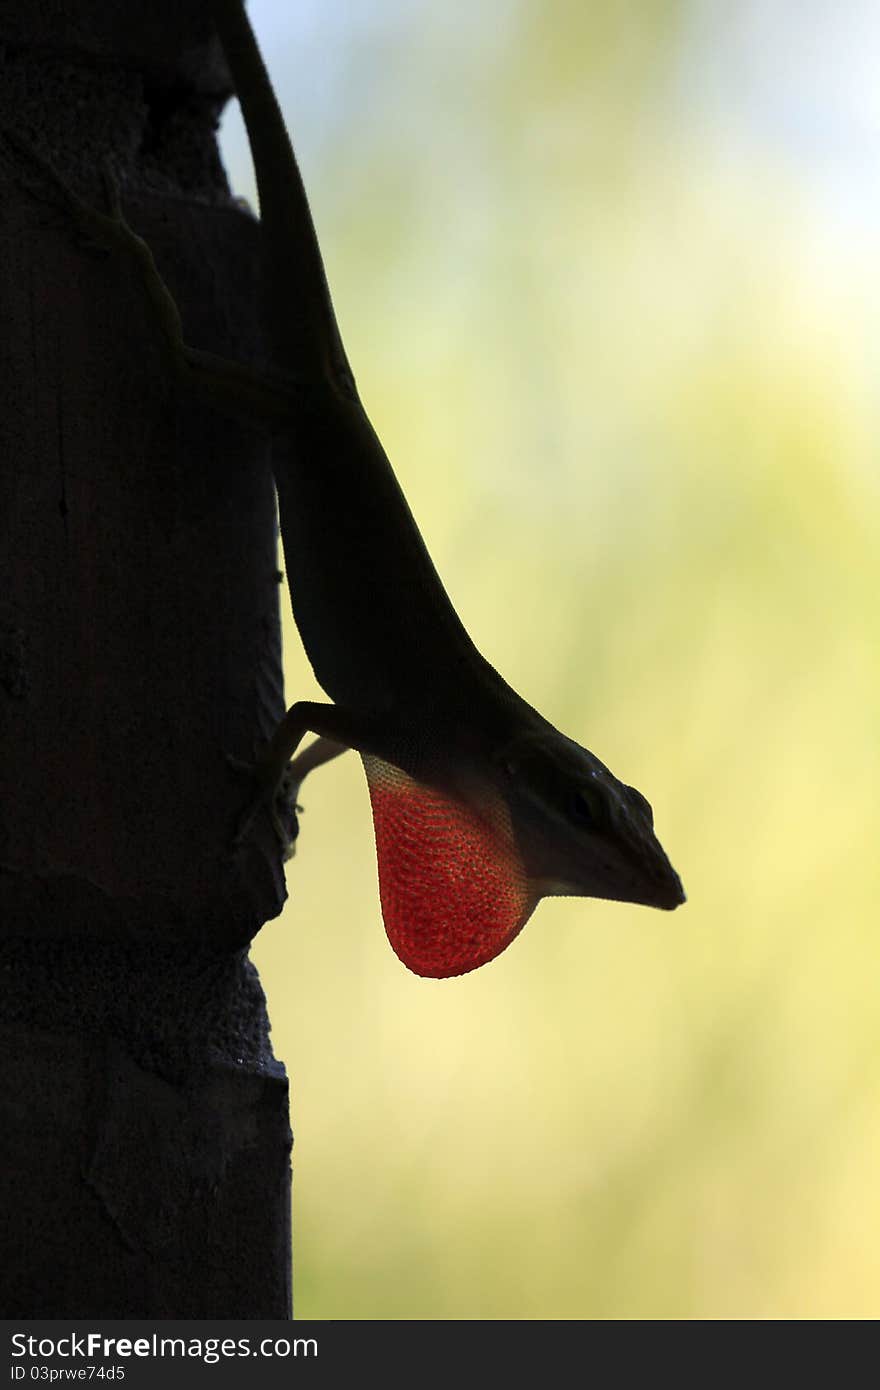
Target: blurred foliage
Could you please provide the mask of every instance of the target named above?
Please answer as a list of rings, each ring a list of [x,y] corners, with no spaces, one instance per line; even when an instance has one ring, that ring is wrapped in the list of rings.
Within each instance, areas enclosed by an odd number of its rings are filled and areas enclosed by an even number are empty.
[[[874,1317],[880,1311],[878,1141],[878,632],[878,421],[868,369],[876,359],[877,258],[816,253],[816,193],[777,149],[725,137],[693,97],[710,45],[726,43],[723,10],[681,0],[636,5],[622,0],[497,0],[471,7],[376,3],[313,12],[267,52],[303,158],[343,327],[363,394],[446,582],[478,645],[531,702],[647,793],[690,902],[673,916],[592,901],[544,902],[515,946],[490,966],[457,982],[420,982],[395,961],[380,924],[367,793],[358,760],[348,756],[310,780],[286,913],[265,929],[254,951],[271,1004],[276,1050],[291,1070],[294,1108],[296,1304],[302,1318]],[[288,615],[289,698],[316,690]],[[316,96],[321,72],[332,71],[330,95]]]

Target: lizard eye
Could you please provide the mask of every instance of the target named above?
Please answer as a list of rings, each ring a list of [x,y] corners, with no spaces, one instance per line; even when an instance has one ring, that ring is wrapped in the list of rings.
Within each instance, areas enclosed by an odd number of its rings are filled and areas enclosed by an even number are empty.
[[[578,789],[569,794],[567,805],[568,818],[575,824],[586,829],[597,828],[601,820],[601,808],[597,797],[582,789]]]

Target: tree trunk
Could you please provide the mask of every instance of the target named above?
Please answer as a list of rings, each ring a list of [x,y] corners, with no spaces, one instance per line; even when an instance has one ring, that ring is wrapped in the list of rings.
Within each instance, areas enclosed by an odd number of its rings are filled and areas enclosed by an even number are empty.
[[[271,1057],[265,1001],[246,946],[261,924],[280,910],[285,886],[272,828],[262,823],[244,850],[233,850],[235,825],[249,791],[226,757],[248,758],[282,713],[274,495],[265,440],[180,394],[167,369],[157,328],[131,260],[84,245],[57,191],[9,145],[0,141],[0,966],[5,984],[0,1005],[0,1317],[289,1317],[289,1133],[285,1069]],[[260,357],[258,228],[230,199],[214,140],[215,119],[230,86],[206,15],[197,0],[0,0],[0,128],[18,130],[89,201],[102,205],[100,162],[109,156],[129,222],[147,240],[179,305],[188,342],[249,361]]]

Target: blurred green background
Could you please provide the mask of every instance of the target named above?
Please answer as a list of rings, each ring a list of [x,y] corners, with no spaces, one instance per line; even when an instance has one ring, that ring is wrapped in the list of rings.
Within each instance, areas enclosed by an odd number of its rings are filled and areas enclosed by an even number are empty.
[[[389,950],[380,921],[369,805],[360,761],[350,754],[310,780],[286,913],[263,931],[254,953],[270,1003],[276,1050],[291,1071],[295,1130],[295,1295],[302,1318],[465,1319],[876,1317],[880,1311],[880,935],[878,925],[878,704],[880,221],[880,17],[871,3],[513,0],[439,6],[428,0],[288,5],[254,0],[250,9],[300,152],[347,346],[366,402],[455,603],[480,648],[529,701],[646,793],[690,901],[674,915],[587,900],[545,901],[509,952],[463,980],[432,982],[411,977]],[[224,150],[237,191],[254,196],[237,112],[224,125]],[[289,699],[317,690],[285,606]]]

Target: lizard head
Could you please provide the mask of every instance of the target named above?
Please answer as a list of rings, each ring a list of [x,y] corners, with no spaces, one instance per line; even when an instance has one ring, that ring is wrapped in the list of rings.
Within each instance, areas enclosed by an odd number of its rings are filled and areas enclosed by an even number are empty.
[[[524,926],[541,897],[552,895],[597,896],[673,909],[685,900],[680,882],[653,833],[651,809],[640,793],[620,783],[594,756],[547,726],[547,731],[522,736],[503,749],[489,769],[474,776],[471,759],[466,777],[449,782],[416,779],[373,755],[362,754],[371,794],[383,915],[389,940],[402,962],[420,976],[445,977],[469,972],[500,954]]]
[[[524,733],[498,752],[496,762],[499,788],[508,810],[526,875],[537,897],[556,895],[590,896],[671,909],[686,901],[681,882],[654,833],[652,807],[638,790],[619,781],[597,757],[548,725],[545,731]]]

